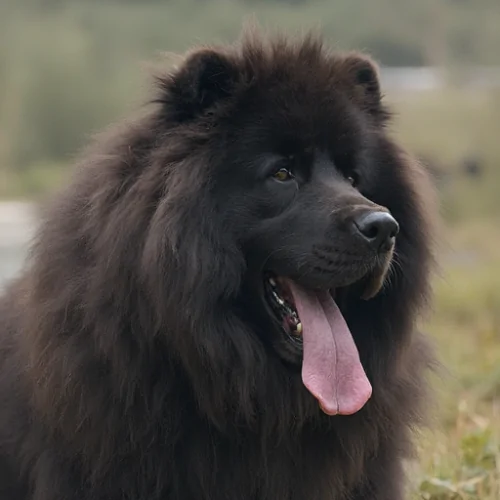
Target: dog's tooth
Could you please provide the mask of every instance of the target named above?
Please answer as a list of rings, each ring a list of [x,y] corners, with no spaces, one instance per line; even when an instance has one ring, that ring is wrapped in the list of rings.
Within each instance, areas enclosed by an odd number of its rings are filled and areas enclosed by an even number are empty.
[[[273,295],[276,301],[282,306],[286,303],[280,298],[276,292],[273,292]]]
[[[295,328],[297,333],[300,334],[302,334],[302,325],[300,321],[296,326]]]
[[[268,280],[271,285],[271,286],[275,287],[276,286],[276,282],[271,276]]]

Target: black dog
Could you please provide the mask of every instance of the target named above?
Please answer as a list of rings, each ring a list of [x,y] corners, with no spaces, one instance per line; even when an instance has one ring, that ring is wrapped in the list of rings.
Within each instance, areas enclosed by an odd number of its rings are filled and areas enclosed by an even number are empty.
[[[410,429],[419,423],[425,395],[423,373],[431,358],[423,338],[414,332],[415,321],[426,300],[431,262],[428,183],[417,165],[389,138],[385,127],[390,115],[382,103],[376,67],[360,54],[329,54],[317,39],[264,41],[254,34],[233,48],[197,50],[190,54],[179,69],[158,79],[158,94],[148,114],[107,134],[84,156],[73,181],[48,208],[25,271],[1,300],[0,378],[0,497],[28,500],[401,500],[404,487],[402,461],[411,449]]]

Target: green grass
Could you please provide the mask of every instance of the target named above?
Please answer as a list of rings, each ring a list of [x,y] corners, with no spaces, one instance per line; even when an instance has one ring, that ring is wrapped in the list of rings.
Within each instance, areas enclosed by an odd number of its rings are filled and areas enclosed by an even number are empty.
[[[500,182],[500,149],[498,145],[498,124],[500,120],[500,100],[498,95],[485,93],[477,95],[450,89],[445,93],[427,93],[411,96],[398,96],[392,99],[396,112],[395,133],[410,150],[432,156],[449,178],[440,192],[441,210],[446,230],[440,237],[442,275],[436,277],[434,311],[425,326],[436,344],[440,359],[446,370],[444,377],[434,380],[437,398],[432,429],[421,434],[419,462],[411,468],[412,500],[498,500],[500,495],[500,205],[497,201]],[[483,162],[484,173],[481,179],[467,179],[460,170],[460,161],[470,152],[478,152]]]
[[[440,358],[448,373],[436,381],[437,405],[433,429],[423,434],[420,440],[420,462],[412,472],[414,499],[439,500],[472,499],[495,500],[500,499],[500,256],[497,250],[500,244],[500,226],[482,222],[464,226],[450,234],[450,242],[456,250],[453,254],[443,256],[443,277],[436,280],[434,314],[426,326],[437,345]]]

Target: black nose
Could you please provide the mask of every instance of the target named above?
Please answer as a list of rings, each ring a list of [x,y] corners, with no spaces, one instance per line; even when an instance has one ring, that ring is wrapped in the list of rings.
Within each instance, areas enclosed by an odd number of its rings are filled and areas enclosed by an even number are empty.
[[[361,236],[375,249],[381,251],[388,251],[394,244],[395,238],[399,231],[399,226],[397,222],[388,212],[377,211],[364,214],[355,218],[354,224]]]

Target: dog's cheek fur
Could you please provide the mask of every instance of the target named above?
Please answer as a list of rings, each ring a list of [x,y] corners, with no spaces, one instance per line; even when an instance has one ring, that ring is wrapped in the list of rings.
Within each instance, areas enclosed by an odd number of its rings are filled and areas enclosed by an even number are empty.
[[[410,429],[421,421],[425,386],[420,372],[431,361],[424,339],[413,333],[416,317],[428,294],[428,275],[431,265],[429,219],[421,193],[427,189],[416,167],[387,139],[381,139],[378,163],[393,174],[390,181],[374,190],[374,201],[388,207],[402,227],[396,250],[399,263],[389,284],[372,301],[348,300],[345,312],[375,393],[364,409],[350,417],[327,418],[301,384],[300,376],[286,369],[277,357],[267,350],[232,307],[246,267],[239,248],[217,219],[214,201],[209,197],[212,162],[203,160],[218,133],[214,116],[227,116],[243,84],[239,77],[252,73],[265,82],[272,81],[266,75],[273,67],[296,74],[316,74],[316,82],[331,81],[330,74],[342,73],[345,86],[344,60],[329,59],[325,67],[320,43],[311,38],[296,46],[278,43],[271,48],[253,38],[239,53],[239,71],[233,71],[236,58],[208,51],[208,59],[198,55],[174,77],[164,78],[159,107],[145,117],[105,135],[84,157],[74,181],[48,208],[26,268],[19,280],[11,285],[0,304],[2,336],[0,347],[0,491],[7,498],[50,500],[57,498],[85,500],[129,498],[140,500],[225,498],[283,500],[369,499],[399,500],[402,488],[401,458],[410,451]],[[380,118],[377,101],[355,92],[351,97],[373,117]],[[360,80],[373,91],[370,73]],[[30,489],[29,496],[16,489]]]

